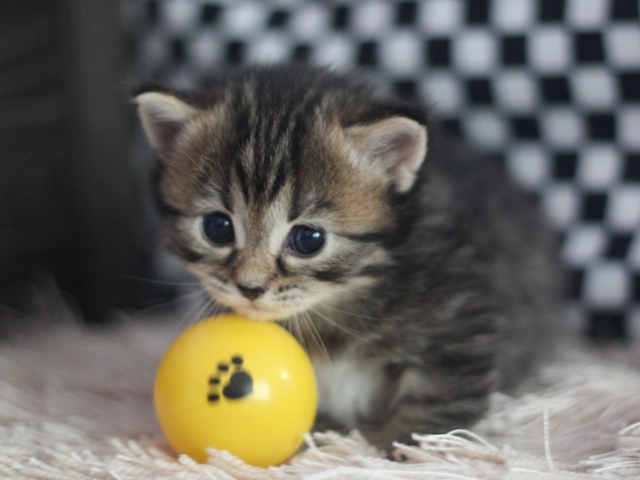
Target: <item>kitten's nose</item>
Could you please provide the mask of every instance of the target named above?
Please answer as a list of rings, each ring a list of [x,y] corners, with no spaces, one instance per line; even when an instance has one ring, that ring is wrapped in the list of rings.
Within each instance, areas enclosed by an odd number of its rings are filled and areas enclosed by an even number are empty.
[[[251,301],[255,300],[262,295],[266,291],[260,287],[248,287],[244,285],[238,284],[237,286],[239,290],[243,296]]]

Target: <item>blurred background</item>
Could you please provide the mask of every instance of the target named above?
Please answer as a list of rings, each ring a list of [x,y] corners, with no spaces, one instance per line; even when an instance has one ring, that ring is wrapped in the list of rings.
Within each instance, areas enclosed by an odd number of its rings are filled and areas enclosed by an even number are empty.
[[[125,41],[123,33],[121,9],[118,2],[92,1],[3,0],[0,24],[0,303],[13,308],[27,309],[32,287],[54,281],[81,307],[87,319],[100,320],[110,308],[135,304],[143,294],[122,281],[125,275],[145,275],[149,262],[143,244],[145,233],[141,231],[140,186],[130,154],[131,134],[133,126],[127,92],[122,83],[126,72]]]
[[[244,64],[289,61],[308,62],[346,70],[359,69],[400,95],[429,102],[445,127],[488,155],[500,157],[516,183],[533,196],[562,239],[561,256],[571,276],[570,319],[574,328],[598,340],[626,340],[640,336],[640,0],[486,0],[360,1],[59,0],[4,0],[0,29],[0,305],[27,310],[32,288],[53,280],[89,321],[102,322],[113,309],[133,309],[170,299],[181,292],[171,281],[184,278],[181,269],[163,252],[146,185],[153,158],[136,123],[130,97],[134,85],[153,79],[179,88],[195,88],[214,72]]]

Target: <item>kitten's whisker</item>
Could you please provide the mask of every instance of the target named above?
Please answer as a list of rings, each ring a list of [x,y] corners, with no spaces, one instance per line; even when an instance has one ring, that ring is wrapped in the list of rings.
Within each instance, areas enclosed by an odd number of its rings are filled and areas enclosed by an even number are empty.
[[[203,319],[215,316],[223,312],[228,308],[223,305],[217,302],[211,297],[207,294],[203,300],[201,308],[198,311],[197,316],[193,317],[196,319],[191,323],[194,324]],[[206,339],[206,335],[202,337],[203,343]]]
[[[209,296],[204,289],[200,288],[200,289],[189,292],[184,293],[179,295],[177,298],[182,299],[186,299],[190,297],[194,297],[198,295],[202,295],[203,297],[203,301],[211,298]]]
[[[190,323],[194,323],[192,319],[197,315],[196,312],[200,312],[201,309],[205,310],[204,305],[210,304],[211,300],[204,289],[194,291],[182,294],[177,297],[174,302],[182,305],[181,310],[188,309],[183,315],[184,317],[188,317]]]
[[[198,281],[186,282],[179,281],[163,280],[154,278],[125,274],[118,277],[127,280],[133,280],[147,283],[151,284],[166,285],[178,286],[197,287],[201,287],[202,283]]]
[[[337,322],[324,315],[317,310],[312,308],[310,310],[323,319],[332,325],[348,334],[360,339],[368,340],[358,332],[354,330],[344,326]]]
[[[308,356],[309,354],[309,349],[307,346],[307,342],[305,338],[304,337],[304,333],[302,330],[302,321],[296,312],[295,314],[294,312],[293,316],[296,327],[296,336],[302,345],[302,347],[307,354]]]
[[[210,314],[211,316],[215,316],[221,314],[225,311],[226,307],[223,305],[212,300],[211,305],[211,309]]]
[[[183,319],[190,325],[192,325],[201,320],[207,311],[213,305],[213,300],[203,291],[205,294],[202,298],[198,300],[195,304],[187,313]]]
[[[279,323],[290,333],[295,336],[295,335],[292,330],[291,319],[291,317],[287,317],[287,318],[280,320]]]
[[[171,331],[171,338],[176,337],[185,330],[202,318],[202,312],[206,310],[211,301],[211,300],[207,295],[203,295],[201,298],[197,298],[195,302],[185,311],[181,308],[176,309],[174,316],[177,320],[174,327]],[[204,294],[204,289],[196,292],[191,292],[188,296],[192,296],[197,293],[200,294]]]
[[[341,309],[332,306],[324,303],[318,302],[318,304],[325,308],[336,311],[340,313],[359,318],[373,320],[383,320],[382,318],[378,317],[369,316],[356,313]]]
[[[203,317],[207,317],[206,312],[212,310],[215,303],[211,297],[207,296],[204,300],[202,307],[199,311],[198,317],[195,318],[194,324],[200,321]],[[201,345],[207,340],[208,335],[203,335],[199,338]],[[204,324],[207,328],[207,329],[211,328],[211,323]]]
[[[294,314],[293,318],[292,316],[293,324],[295,327],[296,332],[295,336],[297,337],[304,349],[308,356],[309,354],[309,350],[307,347],[306,343],[299,320],[297,314]]]
[[[161,310],[180,311],[184,306],[184,301],[189,297],[199,295],[202,293],[201,285],[195,284],[192,285],[184,284],[185,285],[201,287],[192,291],[191,291],[166,298],[160,298],[149,300],[145,304],[138,307],[137,309],[144,314],[151,314]],[[172,285],[171,283],[167,282],[166,285]],[[164,282],[156,282],[160,284]],[[181,285],[176,283],[175,285]]]
[[[310,332],[311,338],[316,344],[329,362],[331,362],[330,355],[326,346],[311,317],[307,311],[300,312],[304,315],[305,324],[309,332]]]

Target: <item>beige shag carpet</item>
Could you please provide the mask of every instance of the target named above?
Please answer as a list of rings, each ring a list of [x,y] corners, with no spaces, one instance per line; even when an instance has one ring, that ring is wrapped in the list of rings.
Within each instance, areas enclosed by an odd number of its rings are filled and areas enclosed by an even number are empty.
[[[590,351],[585,347],[565,347],[562,360],[545,368],[518,399],[495,394],[490,415],[471,431],[458,431],[443,435],[416,435],[419,446],[398,445],[395,454],[399,461],[391,461],[366,443],[356,431],[347,437],[328,432],[307,437],[307,449],[282,466],[263,469],[248,466],[224,451],[211,451],[208,465],[198,464],[186,457],[178,457],[165,442],[154,418],[151,395],[155,367],[166,346],[185,325],[174,322],[142,322],[123,319],[116,328],[90,330],[69,322],[68,315],[54,309],[49,312],[49,324],[14,341],[0,345],[0,477],[14,479],[290,479],[492,479],[543,480],[564,479],[640,479],[640,359],[629,350]]]

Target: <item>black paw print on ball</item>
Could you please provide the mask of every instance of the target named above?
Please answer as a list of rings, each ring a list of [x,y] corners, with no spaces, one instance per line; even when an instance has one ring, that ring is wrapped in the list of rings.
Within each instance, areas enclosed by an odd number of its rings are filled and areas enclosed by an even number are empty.
[[[243,357],[236,355],[231,358],[231,363],[234,369],[230,377],[228,382],[222,389],[222,396],[231,400],[236,400],[249,396],[253,391],[253,380],[249,373],[243,369]],[[220,399],[220,388],[225,376],[229,374],[231,367],[227,362],[222,362],[218,364],[217,371],[209,379],[210,390],[207,398],[210,403],[217,403]]]

